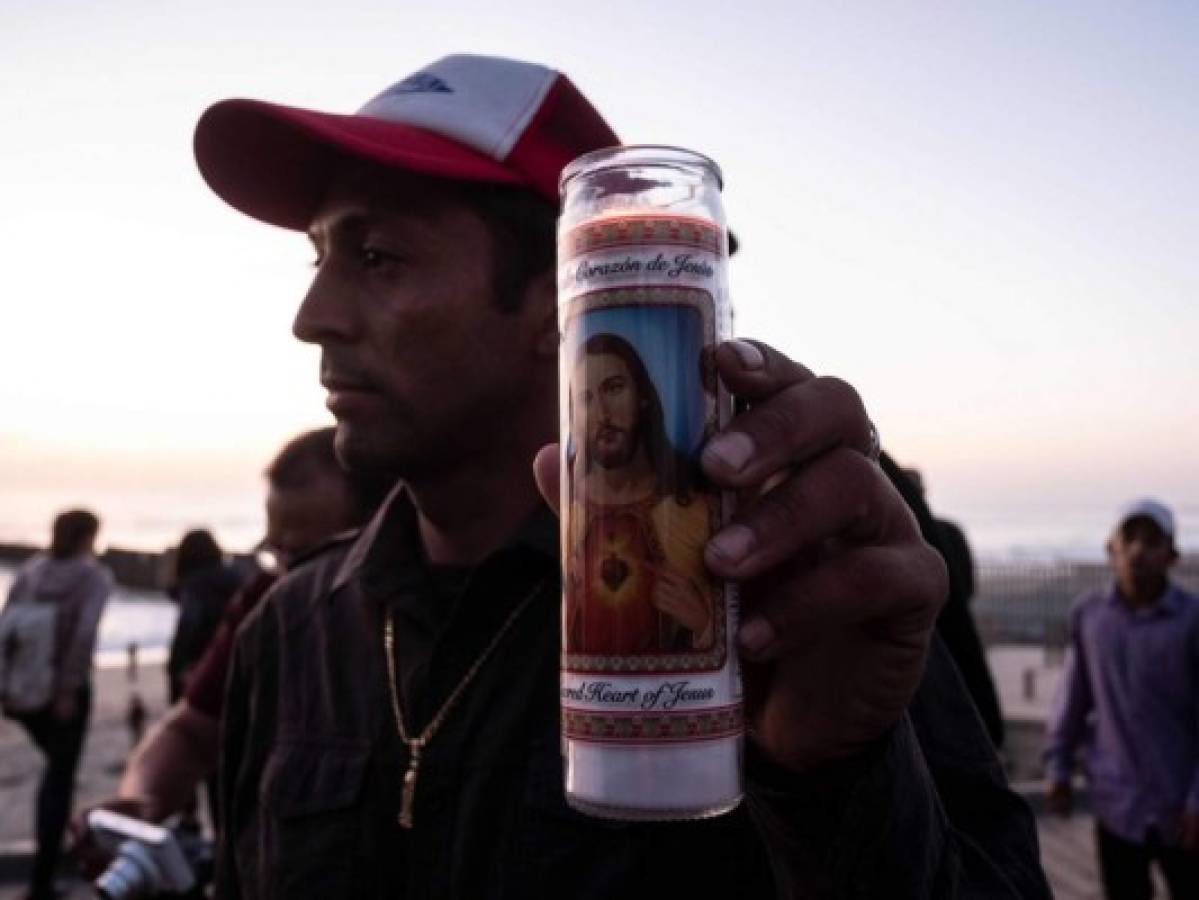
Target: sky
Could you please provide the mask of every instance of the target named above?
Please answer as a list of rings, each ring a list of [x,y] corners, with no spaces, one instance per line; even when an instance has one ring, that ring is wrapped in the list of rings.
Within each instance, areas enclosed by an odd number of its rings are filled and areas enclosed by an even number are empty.
[[[535,60],[565,70],[627,142],[679,144],[711,155],[724,169],[726,212],[743,245],[729,273],[738,334],[765,339],[818,372],[844,377],[860,390],[891,454],[922,469],[935,507],[1007,545],[1044,538],[1098,546],[1115,508],[1131,495],[1160,494],[1197,524],[1182,542],[1199,547],[1199,302],[1199,6],[1182,3],[754,3],[735,9],[724,3],[439,2],[434,4],[194,2],[113,4],[0,0],[0,240],[4,265],[0,291],[0,539],[38,539],[55,508],[84,501],[106,513],[113,542],[137,543],[191,524],[212,524],[228,542],[248,541],[261,524],[261,468],[288,435],[330,422],[317,381],[317,352],[290,337],[290,321],[313,270],[306,239],[235,214],[203,185],[191,155],[191,133],[200,112],[215,100],[242,95],[345,113],[447,52],[489,53]]]

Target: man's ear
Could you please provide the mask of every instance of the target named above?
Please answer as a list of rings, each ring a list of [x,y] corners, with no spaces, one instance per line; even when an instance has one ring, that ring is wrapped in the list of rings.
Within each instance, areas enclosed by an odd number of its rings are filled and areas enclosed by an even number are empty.
[[[533,278],[527,283],[523,298],[524,308],[527,314],[532,318],[535,338],[534,351],[537,356],[556,359],[559,351],[559,341],[556,284],[554,269],[550,268]]]

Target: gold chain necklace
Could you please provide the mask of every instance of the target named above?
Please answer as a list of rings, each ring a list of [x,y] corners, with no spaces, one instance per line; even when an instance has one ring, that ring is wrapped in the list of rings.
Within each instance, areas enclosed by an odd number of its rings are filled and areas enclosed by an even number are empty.
[[[544,582],[539,582],[508,616],[487,646],[477,658],[426,727],[418,736],[410,738],[405,727],[397,683],[394,647],[394,611],[389,610],[384,621],[384,644],[392,710],[400,739],[408,746],[410,756],[408,767],[403,779],[399,825],[407,830],[413,828],[413,810],[415,790],[422,751],[436,733],[483,665],[495,650],[521,614],[531,603],[540,591]]]

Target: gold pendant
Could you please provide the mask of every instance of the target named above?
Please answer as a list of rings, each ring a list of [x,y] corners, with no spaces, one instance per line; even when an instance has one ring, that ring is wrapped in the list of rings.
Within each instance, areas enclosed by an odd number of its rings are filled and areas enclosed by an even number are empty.
[[[401,808],[398,818],[398,823],[402,828],[409,829],[413,828],[413,813],[415,789],[420,760],[421,747],[418,741],[411,741],[410,746],[410,759],[408,767],[403,779],[401,802]]]

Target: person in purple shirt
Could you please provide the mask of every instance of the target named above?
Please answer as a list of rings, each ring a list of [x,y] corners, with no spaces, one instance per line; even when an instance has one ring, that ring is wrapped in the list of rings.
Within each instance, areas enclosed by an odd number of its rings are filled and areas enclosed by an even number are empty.
[[[1170,581],[1168,571],[1178,558],[1174,518],[1168,507],[1147,498],[1126,506],[1107,546],[1115,577],[1111,587],[1086,593],[1077,600],[1071,612],[1071,646],[1050,727],[1047,754],[1049,810],[1068,815],[1072,806],[1071,775],[1078,749],[1087,775],[1096,819],[1100,872],[1107,898],[1138,900],[1153,895],[1148,867],[1155,859],[1160,865],[1173,898],[1199,898],[1199,599]]]

